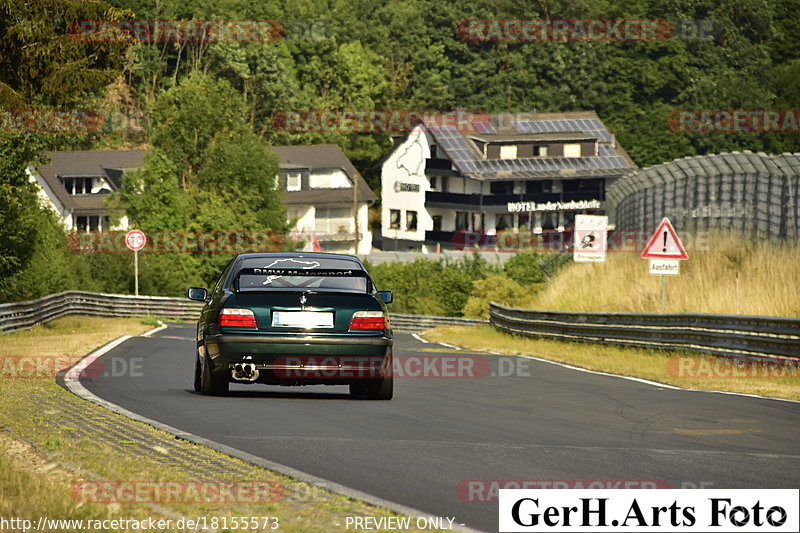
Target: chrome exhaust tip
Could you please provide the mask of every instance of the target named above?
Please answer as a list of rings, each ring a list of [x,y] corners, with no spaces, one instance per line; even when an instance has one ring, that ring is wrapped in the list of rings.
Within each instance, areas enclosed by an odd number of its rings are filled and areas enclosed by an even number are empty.
[[[259,375],[259,371],[256,369],[254,364],[247,363],[245,364],[237,363],[231,370],[231,374],[234,379],[241,381],[255,381]]]

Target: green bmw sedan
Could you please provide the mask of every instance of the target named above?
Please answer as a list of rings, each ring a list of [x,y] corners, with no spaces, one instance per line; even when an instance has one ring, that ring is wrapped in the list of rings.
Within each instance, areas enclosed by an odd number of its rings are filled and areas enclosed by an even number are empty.
[[[228,393],[229,383],[283,385],[291,386],[320,384],[348,385],[352,397],[389,401],[393,395],[392,356],[392,335],[385,305],[393,300],[391,291],[377,291],[361,260],[353,256],[334,254],[287,252],[240,254],[226,266],[212,290],[193,286],[187,290],[189,299],[206,302],[197,324],[194,389],[204,394],[220,395]]]

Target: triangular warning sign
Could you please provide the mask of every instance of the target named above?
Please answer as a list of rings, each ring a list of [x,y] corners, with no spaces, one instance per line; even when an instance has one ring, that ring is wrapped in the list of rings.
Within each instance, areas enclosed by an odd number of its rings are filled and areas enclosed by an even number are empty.
[[[684,260],[688,259],[688,255],[674,228],[666,216],[661,222],[641,254],[641,258],[664,259],[679,259]]]

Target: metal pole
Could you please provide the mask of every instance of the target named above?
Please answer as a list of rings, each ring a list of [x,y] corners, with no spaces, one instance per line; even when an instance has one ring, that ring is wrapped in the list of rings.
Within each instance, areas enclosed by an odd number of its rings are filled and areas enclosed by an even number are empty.
[[[662,274],[662,278],[661,297],[661,312],[664,313],[665,311],[665,297],[666,279],[666,275]]]
[[[134,260],[135,282],[135,296],[139,296],[139,291],[138,268],[138,251],[134,250]]]

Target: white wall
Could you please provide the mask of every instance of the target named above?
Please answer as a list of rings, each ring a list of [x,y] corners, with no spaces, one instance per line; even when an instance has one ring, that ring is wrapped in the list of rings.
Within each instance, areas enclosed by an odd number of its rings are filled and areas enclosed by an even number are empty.
[[[316,206],[288,206],[287,211],[287,217],[290,221],[295,216],[300,217],[290,233],[290,237],[295,232],[301,239],[306,241],[305,251],[312,251],[313,245],[311,238],[314,233],[318,233],[318,238],[325,233],[321,228],[316,228]],[[368,203],[360,202],[358,209],[358,219],[360,240],[357,251],[352,245],[348,250],[343,250],[343,253],[369,254],[372,248],[372,233],[369,227],[368,214]],[[346,220],[349,232],[353,232],[353,220],[351,216]],[[351,210],[351,204],[343,204],[336,207]]]
[[[372,249],[372,232],[369,225],[368,218],[368,205],[366,202],[359,205],[358,212],[358,223],[360,238],[358,249],[354,253],[361,254],[368,254]]]
[[[425,208],[425,192],[431,189],[425,173],[425,160],[430,157],[430,146],[436,144],[431,135],[421,126],[417,126],[400,145],[395,148],[383,164],[381,176],[382,198],[381,219],[384,238],[395,239],[393,238],[424,241],[425,231],[432,229],[432,220]],[[389,215],[390,209],[399,209],[401,213],[401,224],[399,229],[390,229]],[[406,231],[406,211],[417,211],[417,231]],[[397,182],[407,184],[415,184],[419,186],[419,191],[395,191]]]
[[[291,205],[287,207],[287,221],[290,221],[295,218],[299,218],[291,230],[299,232],[314,232],[315,209],[314,206],[301,206]]]
[[[37,187],[37,193],[41,205],[50,207],[62,220],[67,229],[72,227],[72,219],[71,215],[60,202],[50,187],[36,170],[34,166],[27,166],[26,171],[29,182],[34,183]]]

